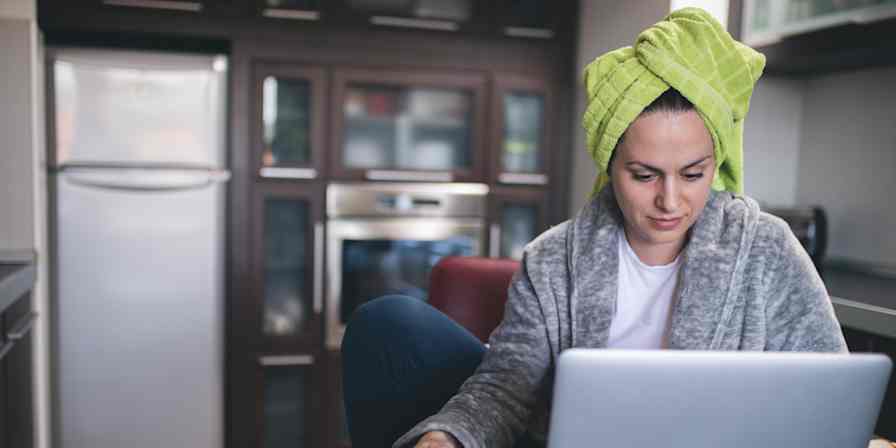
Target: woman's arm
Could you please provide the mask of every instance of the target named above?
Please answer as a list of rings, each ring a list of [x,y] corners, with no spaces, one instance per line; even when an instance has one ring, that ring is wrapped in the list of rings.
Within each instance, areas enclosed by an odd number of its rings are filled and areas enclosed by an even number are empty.
[[[411,447],[423,435],[432,431],[441,431],[451,434],[465,448],[486,447],[490,448],[511,447],[514,441],[524,433],[539,391],[550,367],[551,357],[542,308],[530,280],[527,259],[525,254],[520,269],[514,276],[508,292],[508,300],[502,322],[489,338],[490,346],[481,365],[439,413],[423,421],[396,442],[395,447]]]
[[[827,290],[812,261],[784,221],[772,221],[773,238],[779,242],[778,256],[768,272],[772,279],[767,285],[766,317],[767,327],[766,351],[843,352],[847,352],[847,347],[839,323],[836,318]]]

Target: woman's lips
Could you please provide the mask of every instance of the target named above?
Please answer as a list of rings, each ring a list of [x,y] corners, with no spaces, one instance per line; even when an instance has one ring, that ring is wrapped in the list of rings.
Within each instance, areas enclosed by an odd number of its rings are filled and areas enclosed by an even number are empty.
[[[668,219],[654,218],[649,218],[654,228],[661,230],[672,230],[676,228],[681,222],[683,218],[677,218]]]

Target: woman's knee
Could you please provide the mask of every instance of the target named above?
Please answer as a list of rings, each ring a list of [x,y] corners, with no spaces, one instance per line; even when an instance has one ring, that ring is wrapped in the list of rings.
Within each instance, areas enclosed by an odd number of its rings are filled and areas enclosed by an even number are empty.
[[[399,335],[407,335],[421,321],[421,317],[436,311],[424,302],[412,297],[397,295],[379,297],[366,303],[356,309],[347,325],[343,341],[343,353],[348,347],[349,351],[356,342],[361,342],[366,346]]]

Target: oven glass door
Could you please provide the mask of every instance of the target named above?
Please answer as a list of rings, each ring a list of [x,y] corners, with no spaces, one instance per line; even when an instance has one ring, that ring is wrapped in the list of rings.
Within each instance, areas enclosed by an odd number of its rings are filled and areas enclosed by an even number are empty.
[[[483,221],[477,219],[389,218],[385,219],[339,219],[328,222],[328,274],[327,346],[334,349],[340,346],[345,326],[355,309],[367,301],[386,295],[399,294],[427,300],[431,268],[443,257],[455,255],[466,256],[480,255],[485,234]]]

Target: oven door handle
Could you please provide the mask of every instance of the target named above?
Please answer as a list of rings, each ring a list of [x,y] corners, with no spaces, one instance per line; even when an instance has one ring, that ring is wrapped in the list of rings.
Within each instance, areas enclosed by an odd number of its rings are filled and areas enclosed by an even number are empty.
[[[491,223],[489,231],[489,256],[492,258],[499,258],[500,256],[501,229],[499,223]]]
[[[324,262],[323,258],[324,234],[323,222],[317,221],[314,225],[314,271],[313,300],[313,309],[315,314],[321,315],[323,303],[323,276]]]

